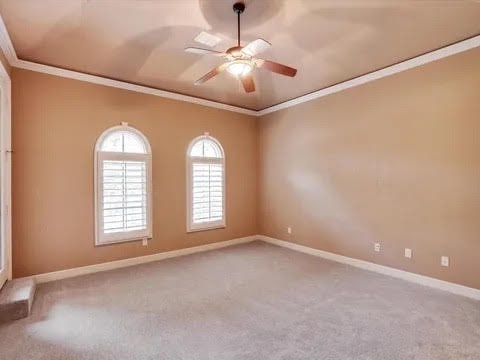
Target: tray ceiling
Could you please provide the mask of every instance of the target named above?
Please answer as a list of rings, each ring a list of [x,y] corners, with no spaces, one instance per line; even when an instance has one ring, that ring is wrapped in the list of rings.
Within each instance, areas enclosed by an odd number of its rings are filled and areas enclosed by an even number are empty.
[[[260,37],[270,41],[273,46],[261,56],[297,68],[298,72],[296,78],[288,78],[257,69],[255,75],[257,92],[249,94],[244,93],[239,82],[226,72],[200,86],[194,86],[192,82],[222,62],[222,58],[194,55],[182,51],[187,46],[206,47],[193,40],[202,30],[219,37],[221,42],[212,49],[223,50],[234,45],[236,40],[236,19],[231,7],[234,1],[197,0],[0,0],[0,10],[17,54],[20,59],[115,79],[255,110],[259,110],[370,72],[468,38],[480,34],[480,1],[350,0],[246,0],[247,8],[242,18],[242,40],[243,44]]]

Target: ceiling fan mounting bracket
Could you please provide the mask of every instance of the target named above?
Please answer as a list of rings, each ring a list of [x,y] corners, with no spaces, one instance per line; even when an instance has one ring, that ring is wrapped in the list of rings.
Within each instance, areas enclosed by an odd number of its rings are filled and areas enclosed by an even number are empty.
[[[233,11],[238,14],[240,14],[244,12],[245,8],[245,3],[243,2],[235,2],[233,6]]]

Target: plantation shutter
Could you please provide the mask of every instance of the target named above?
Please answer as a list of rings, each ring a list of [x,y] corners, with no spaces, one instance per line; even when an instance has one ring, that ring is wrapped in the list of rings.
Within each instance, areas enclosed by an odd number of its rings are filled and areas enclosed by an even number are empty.
[[[147,184],[146,161],[102,160],[103,174],[102,178],[103,196],[101,200],[103,217],[103,231],[105,234],[121,232],[147,230]]]
[[[225,216],[225,159],[224,152],[219,142],[207,134],[200,136],[192,140],[187,151],[187,188],[188,198],[187,221],[187,232],[225,227],[226,223]]]
[[[219,221],[223,219],[223,164],[211,163],[193,162],[192,167],[192,220],[194,224],[206,222]]]
[[[151,150],[148,141],[144,135],[137,130],[128,126],[128,124],[122,123],[122,125],[108,129],[100,136],[95,147],[95,213],[96,217],[95,226],[95,244],[100,245],[119,242],[151,238],[152,234],[151,214],[152,210],[151,197],[152,178],[151,167]]]
[[[147,238],[151,237],[150,202],[150,163],[151,159],[149,154],[133,154],[106,152],[99,152],[98,157],[97,179],[98,235],[97,243],[101,244]]]

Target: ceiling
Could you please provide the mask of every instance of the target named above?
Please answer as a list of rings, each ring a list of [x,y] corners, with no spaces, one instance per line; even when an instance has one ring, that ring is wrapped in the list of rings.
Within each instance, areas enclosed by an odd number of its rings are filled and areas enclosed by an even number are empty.
[[[236,40],[236,17],[232,10],[232,0],[0,0],[0,10],[17,54],[20,59],[106,77],[255,110],[259,110],[367,73],[465,39],[480,34],[480,2],[463,0],[422,1],[418,0],[246,0],[247,9],[242,16],[242,44],[260,37],[270,41],[273,46],[260,56],[297,68],[298,72],[296,78],[288,78],[259,69],[254,72],[257,92],[246,94],[237,80],[226,72],[199,86],[192,85],[195,80],[222,62],[222,58],[185,53],[183,49],[188,46],[207,47],[192,40],[202,31],[218,36],[222,41],[213,49],[224,50],[234,45]]]

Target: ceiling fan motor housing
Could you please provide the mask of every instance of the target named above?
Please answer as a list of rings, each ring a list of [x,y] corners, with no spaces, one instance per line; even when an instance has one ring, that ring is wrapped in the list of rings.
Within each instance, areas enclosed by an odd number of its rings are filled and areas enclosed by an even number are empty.
[[[244,48],[241,46],[237,46],[227,49],[226,52],[227,54],[232,56],[234,58],[246,58],[246,56],[240,51]]]

